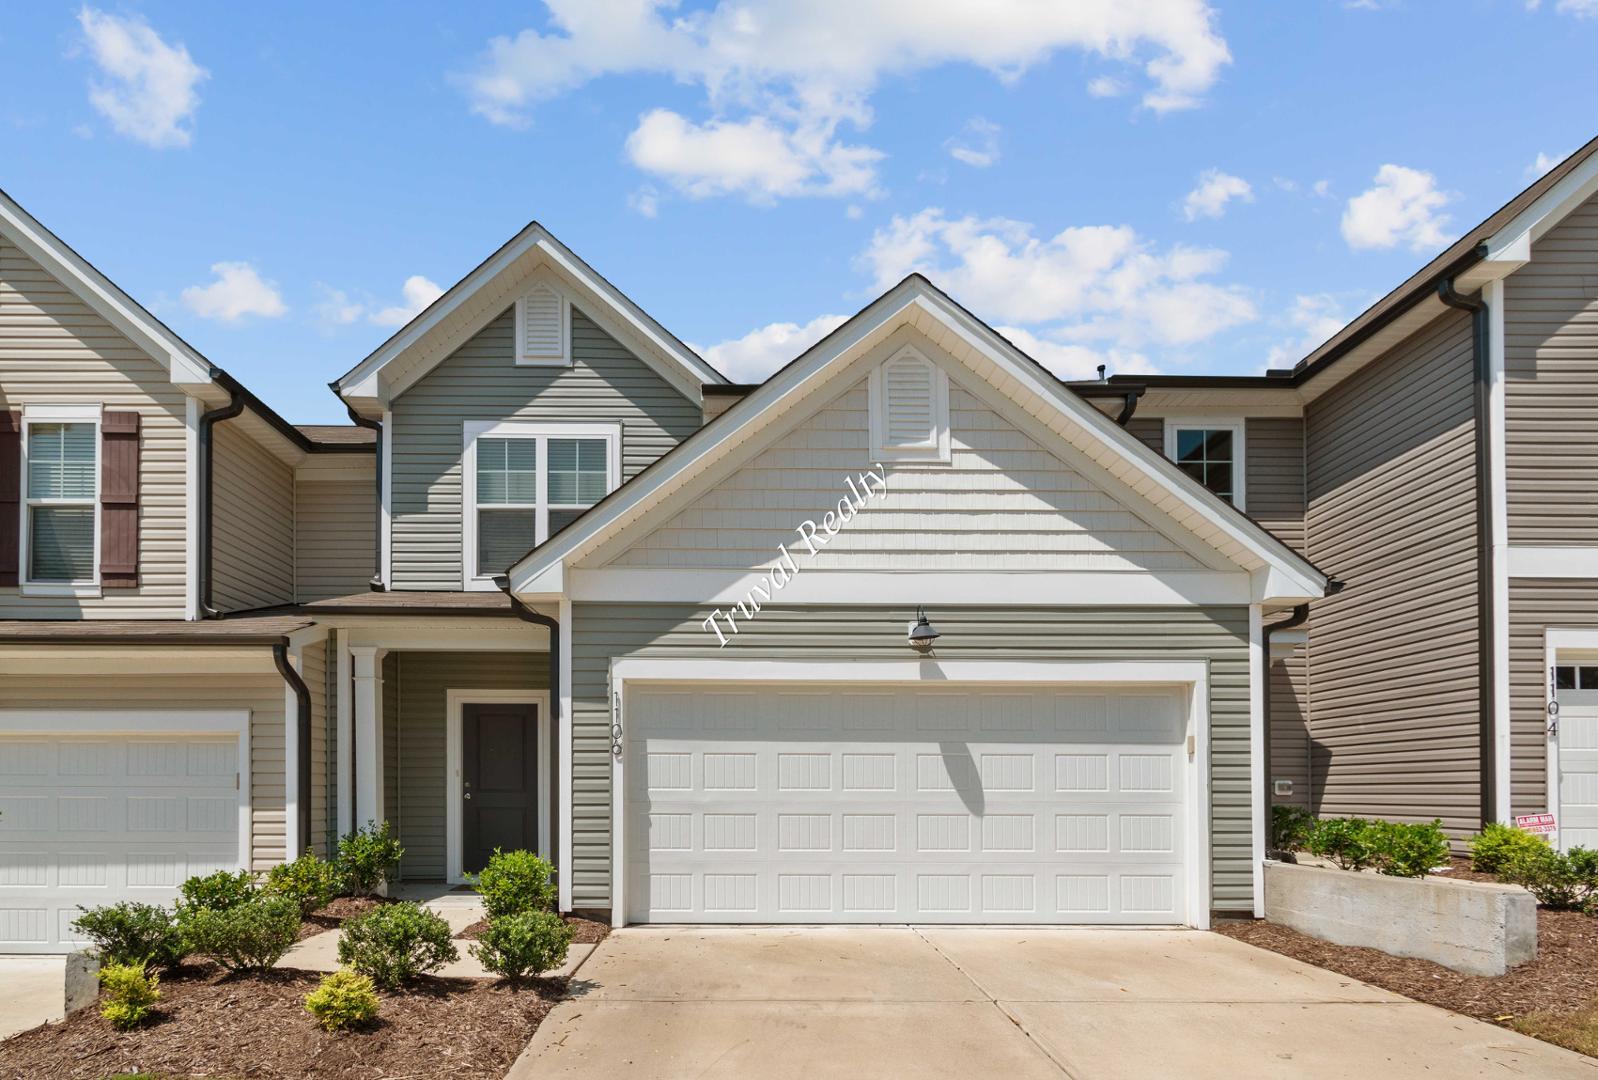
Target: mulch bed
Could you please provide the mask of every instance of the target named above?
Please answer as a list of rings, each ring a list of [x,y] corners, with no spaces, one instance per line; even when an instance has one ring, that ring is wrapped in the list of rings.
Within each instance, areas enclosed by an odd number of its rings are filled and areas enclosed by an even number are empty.
[[[610,924],[574,915],[568,915],[564,917],[566,924],[574,930],[573,944],[596,944],[604,939],[610,932]],[[482,919],[471,924],[455,935],[455,940],[477,940],[487,927],[487,919]]]
[[[344,896],[336,898],[314,912],[309,918],[315,920],[326,920],[329,924],[329,928],[336,928],[343,920],[365,914],[381,906],[399,902],[393,898],[377,896],[373,897],[363,897]]]
[[[211,964],[188,965],[163,977],[156,1021],[134,1032],[117,1032],[92,1008],[81,1010],[60,1023],[41,1026],[0,1043],[0,1078],[99,1078],[136,1070],[180,1078],[404,1078],[408,1080],[503,1075],[567,987],[564,979],[537,980],[518,992],[497,981],[423,978],[408,992],[384,995],[378,1021],[367,1030],[335,1034],[324,1033],[302,1006],[319,975],[281,970],[262,976],[229,976]]]

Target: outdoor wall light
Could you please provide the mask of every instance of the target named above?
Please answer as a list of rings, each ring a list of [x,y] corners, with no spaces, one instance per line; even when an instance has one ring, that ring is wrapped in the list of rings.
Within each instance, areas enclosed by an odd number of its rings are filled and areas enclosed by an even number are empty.
[[[918,651],[924,653],[930,651],[934,643],[941,635],[931,625],[928,620],[923,608],[918,606],[916,620],[908,626],[908,644]]]

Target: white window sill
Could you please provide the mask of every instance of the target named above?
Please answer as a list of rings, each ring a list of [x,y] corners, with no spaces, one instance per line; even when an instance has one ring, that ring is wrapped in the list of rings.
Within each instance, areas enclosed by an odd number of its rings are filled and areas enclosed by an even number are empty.
[[[84,584],[62,583],[22,583],[19,593],[23,596],[88,598],[102,598],[102,590],[99,584],[92,583]]]
[[[501,591],[490,576],[478,576],[466,579],[465,586],[465,591],[479,591],[494,592]]]

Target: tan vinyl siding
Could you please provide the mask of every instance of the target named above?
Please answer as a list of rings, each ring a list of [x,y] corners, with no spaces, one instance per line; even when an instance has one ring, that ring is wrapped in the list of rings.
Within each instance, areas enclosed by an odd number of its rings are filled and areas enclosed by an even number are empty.
[[[1311,620],[1308,689],[1313,708],[1316,810],[1324,814],[1359,813],[1401,819],[1440,818],[1456,838],[1475,830],[1480,824],[1477,573],[1472,351],[1470,320],[1465,314],[1448,314],[1415,334],[1356,379],[1345,382],[1312,404],[1307,417],[1309,559],[1347,586],[1342,593],[1315,603]]]
[[[1518,814],[1547,812],[1547,744],[1545,631],[1550,629],[1598,631],[1598,580],[1512,579],[1510,583],[1509,641],[1511,728],[1512,812]]]
[[[938,609],[939,659],[1202,659],[1210,663],[1212,819],[1214,846],[1213,907],[1222,910],[1251,909],[1247,609]],[[610,905],[611,766],[608,683],[610,659],[631,656],[761,659],[902,659],[906,610],[878,608],[765,608],[724,651],[700,624],[710,612],[676,605],[576,604],[572,619],[573,737],[573,901],[578,909],[607,909]]]
[[[268,674],[154,675],[100,674],[87,671],[76,675],[22,676],[6,675],[0,682],[0,694],[8,708],[120,709],[247,709],[250,713],[250,755],[252,822],[251,867],[263,871],[285,859],[285,682],[275,671]]]
[[[1584,204],[1535,243],[1531,262],[1507,278],[1505,287],[1506,455],[1509,541],[1514,545],[1598,545],[1598,513],[1593,512],[1598,491],[1598,201],[1597,197]]]
[[[302,647],[300,673],[308,689],[311,703],[310,730],[311,788],[309,794],[311,805],[310,831],[305,843],[319,856],[328,856],[327,839],[329,807],[327,784],[330,765],[328,733],[328,686],[327,663],[328,652],[325,641],[318,641]]]
[[[1305,549],[1305,493],[1304,422],[1296,418],[1250,418],[1245,421],[1245,501],[1248,514],[1301,555]]]
[[[237,425],[223,422],[213,428],[214,468],[213,523],[213,604],[221,611],[239,611],[290,603],[294,600],[294,483],[292,470],[241,431]]]
[[[374,458],[367,455],[349,455],[335,474],[323,469],[301,471],[295,482],[295,588],[297,601],[303,603],[367,591],[374,570],[376,497],[374,483]]]
[[[330,855],[336,852],[338,837],[337,789],[339,769],[345,766],[338,758],[338,672],[337,651],[334,647],[335,640],[331,634],[325,647],[324,712],[323,741],[326,764],[323,791],[324,805],[328,808],[322,841]]]
[[[949,389],[951,464],[947,467],[888,467],[888,491],[867,503],[814,559],[817,568],[849,570],[1078,570],[1125,571],[1202,568],[1199,561],[958,384]],[[870,463],[869,388],[863,379],[813,414],[794,418],[794,427],[729,477],[615,559],[613,565],[637,567],[766,567],[776,562],[778,543],[797,549],[796,524],[807,519],[815,522],[851,494],[843,479]]]
[[[392,409],[392,564],[393,586],[398,589],[461,589],[461,470],[463,422],[510,419],[622,423],[622,476],[629,479],[700,427],[702,409],[574,308],[571,319],[573,364],[570,368],[516,366],[513,359],[514,314],[509,308],[400,397]]]
[[[474,653],[436,652],[403,652],[395,655],[395,681],[384,685],[385,698],[392,696],[396,706],[394,758],[397,770],[398,806],[391,804],[389,816],[406,850],[400,877],[412,880],[442,879],[445,875],[446,723],[446,694],[449,689],[532,690],[548,688],[549,654],[507,651]]]
[[[186,593],[186,399],[166,371],[4,237],[0,237],[0,408],[20,410],[27,404],[90,405],[140,412],[139,588],[106,590],[101,598],[24,597],[16,587],[0,587],[0,619],[183,618]]]

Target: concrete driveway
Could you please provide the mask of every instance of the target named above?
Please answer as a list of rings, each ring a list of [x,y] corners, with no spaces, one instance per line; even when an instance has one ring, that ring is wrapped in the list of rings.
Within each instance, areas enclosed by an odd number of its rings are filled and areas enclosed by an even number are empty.
[[[1048,929],[774,928],[701,930],[637,928],[613,933],[578,972],[575,997],[554,1009],[509,1075],[512,1079],[689,1077],[779,1080],[833,1076],[872,1077],[1138,1078],[1178,1076],[1194,1080],[1258,1077],[1525,1077],[1598,1079],[1597,1061],[1212,934],[1188,931]]]
[[[64,1014],[64,981],[65,958],[60,956],[0,956],[0,1040],[47,1022],[61,1019]]]

